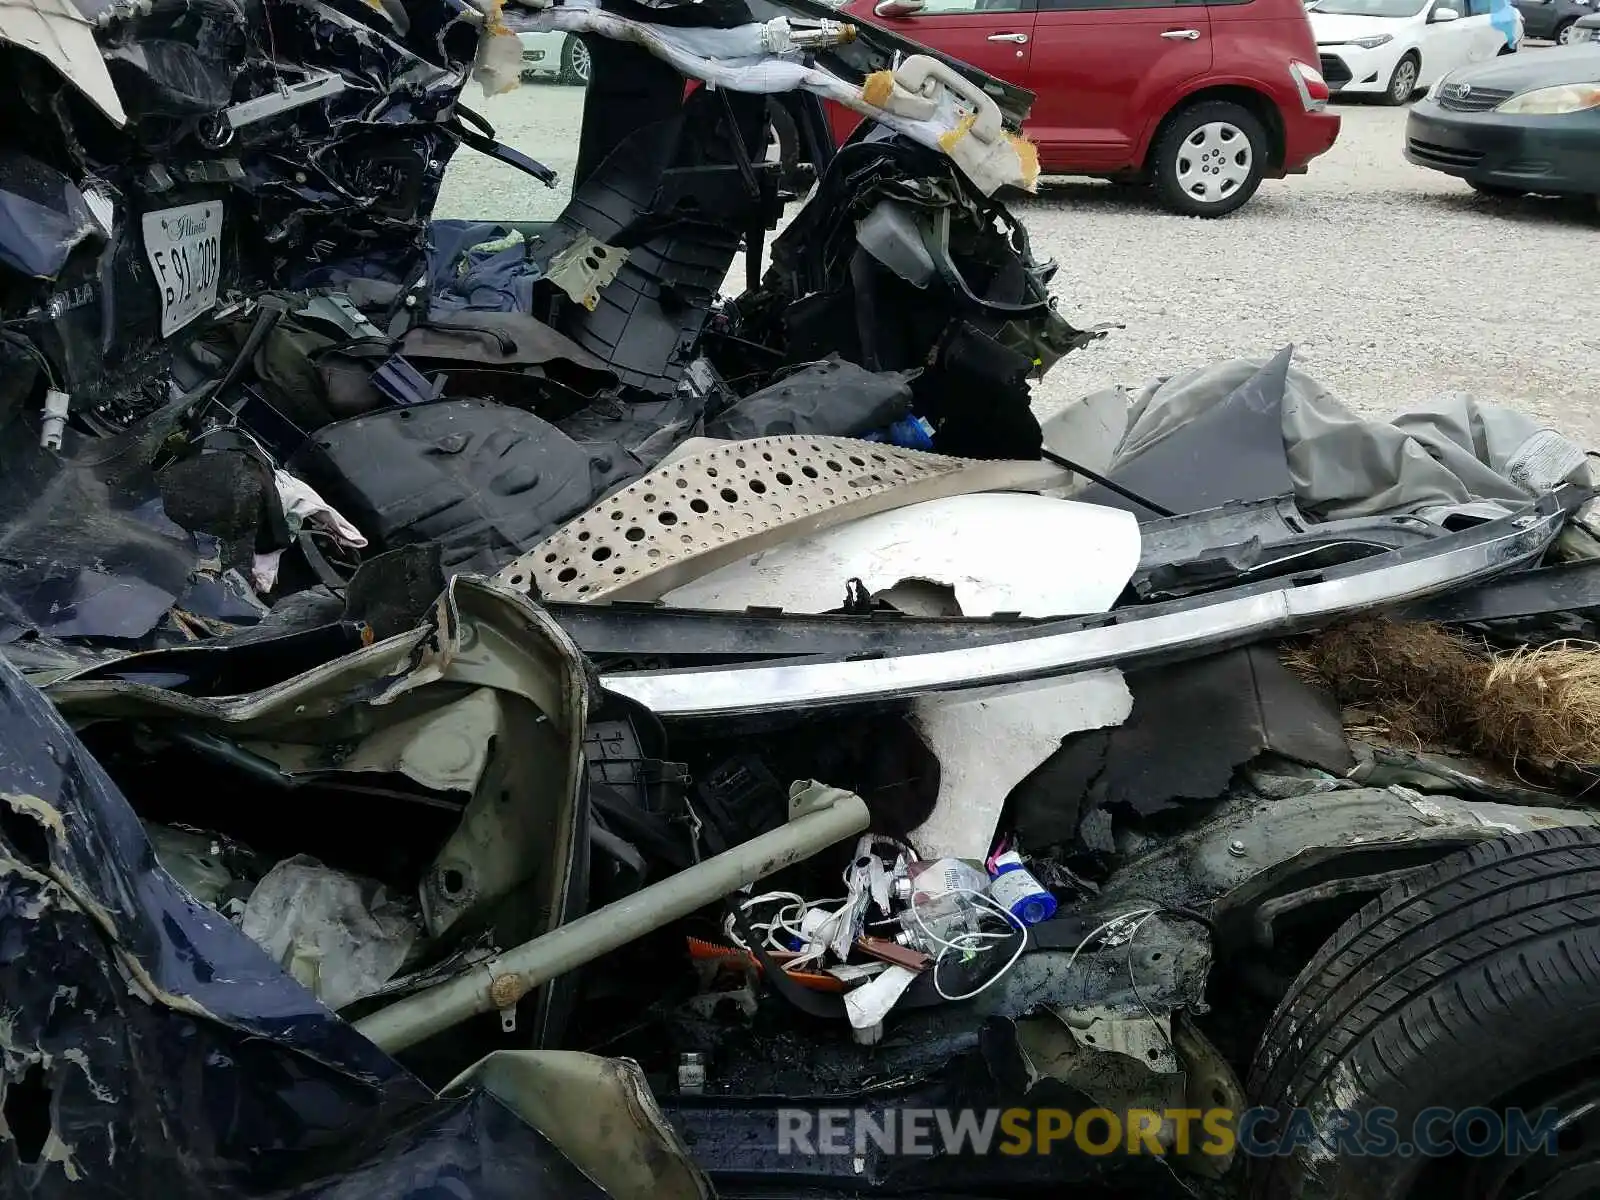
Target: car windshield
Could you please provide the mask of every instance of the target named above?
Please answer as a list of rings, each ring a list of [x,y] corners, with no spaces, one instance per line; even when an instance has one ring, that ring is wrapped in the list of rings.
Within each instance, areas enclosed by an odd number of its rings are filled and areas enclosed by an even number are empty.
[[[1429,0],[1318,0],[1310,8],[1310,12],[1337,15],[1355,15],[1375,17],[1404,18],[1418,15],[1427,4]]]

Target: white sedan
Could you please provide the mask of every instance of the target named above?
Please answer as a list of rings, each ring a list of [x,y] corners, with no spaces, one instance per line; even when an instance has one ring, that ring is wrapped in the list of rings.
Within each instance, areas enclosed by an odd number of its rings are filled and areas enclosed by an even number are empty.
[[[522,51],[522,74],[525,79],[553,74],[561,84],[586,85],[590,74],[590,57],[588,49],[582,38],[559,31],[545,32],[520,32],[518,36]]]
[[[1507,0],[1315,0],[1306,8],[1320,55],[1321,72],[1335,94],[1371,94],[1394,106],[1405,103],[1417,92],[1453,70],[1519,49],[1523,34],[1523,17]]]

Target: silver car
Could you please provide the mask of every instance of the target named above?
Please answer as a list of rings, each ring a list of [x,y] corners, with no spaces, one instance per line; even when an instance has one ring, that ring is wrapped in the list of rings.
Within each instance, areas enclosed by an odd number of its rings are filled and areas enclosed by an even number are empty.
[[[572,85],[586,85],[590,76],[591,62],[588,48],[581,37],[560,31],[530,32],[518,33],[522,49],[522,74],[524,79],[553,75],[558,83]]]

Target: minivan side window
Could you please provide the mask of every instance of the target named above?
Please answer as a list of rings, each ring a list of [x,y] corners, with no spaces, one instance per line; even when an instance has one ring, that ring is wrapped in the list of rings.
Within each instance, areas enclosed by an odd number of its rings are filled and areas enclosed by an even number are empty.
[[[1493,0],[1466,0],[1465,11],[1464,15],[1470,16],[1489,15],[1493,7]]]
[[[1207,0],[1037,0],[1038,12],[1110,10],[1115,10],[1202,6]],[[1211,3],[1248,3],[1250,0],[1210,0]]]
[[[916,12],[915,16],[956,15],[974,13],[1011,13],[1030,10],[1032,6],[1031,0],[924,0],[923,4]]]

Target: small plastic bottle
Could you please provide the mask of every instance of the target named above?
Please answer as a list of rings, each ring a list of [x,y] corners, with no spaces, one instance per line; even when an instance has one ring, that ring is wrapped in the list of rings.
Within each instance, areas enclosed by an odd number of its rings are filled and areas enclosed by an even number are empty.
[[[1019,853],[1013,850],[994,856],[990,864],[991,881],[989,895],[1025,925],[1037,925],[1053,916],[1057,907],[1056,899],[1026,868]]]
[[[962,939],[981,932],[981,913],[968,897],[959,892],[937,896],[909,907],[897,917],[902,930],[895,939],[898,943],[936,957],[951,945],[963,945]]]
[[[991,884],[988,875],[978,862],[947,857],[935,860],[916,860],[906,865],[905,873],[894,880],[892,893],[895,898],[908,903],[926,903],[953,890],[985,892]]]

